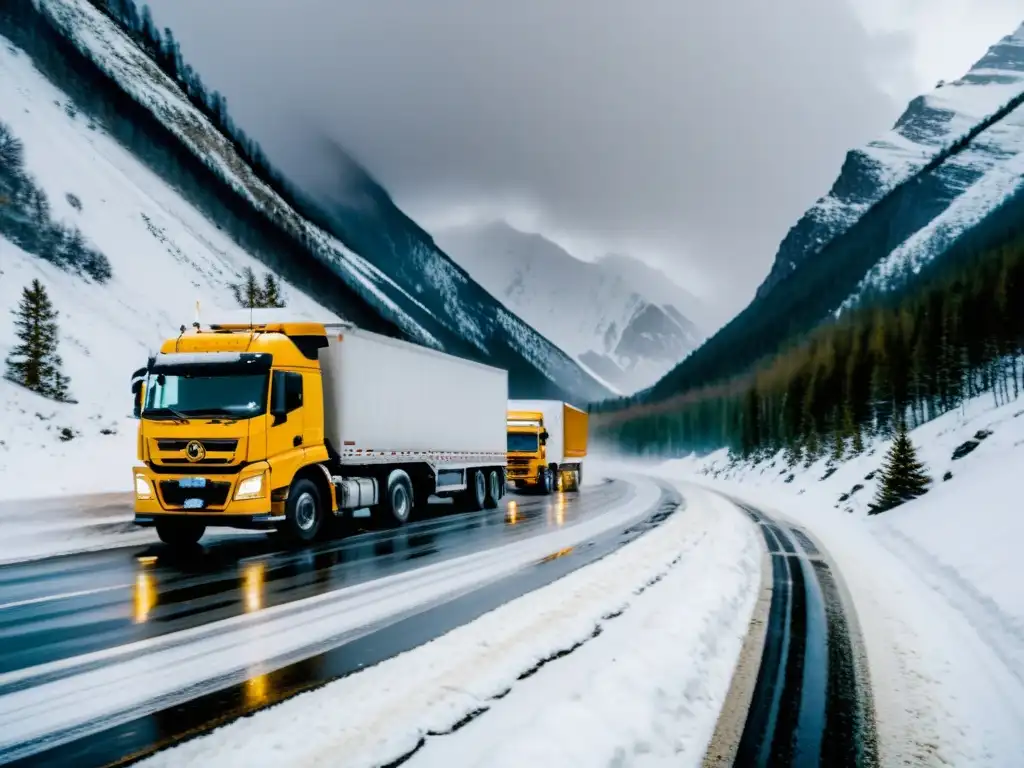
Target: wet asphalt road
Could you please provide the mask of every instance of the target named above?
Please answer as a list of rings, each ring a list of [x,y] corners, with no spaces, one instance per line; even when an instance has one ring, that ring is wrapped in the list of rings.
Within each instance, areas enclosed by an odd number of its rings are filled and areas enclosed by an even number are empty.
[[[581,493],[558,494],[548,497],[509,494],[495,510],[453,515],[445,502],[433,504],[422,518],[398,530],[350,530],[338,538],[311,547],[288,549],[274,535],[250,534],[213,540],[195,552],[177,555],[161,545],[105,550],[0,567],[0,674],[161,635],[364,582],[548,532],[595,516],[622,501],[630,489],[627,483],[616,481],[584,488]]]
[[[314,547],[291,551],[282,549],[275,538],[256,534],[216,541],[191,556],[174,556],[164,547],[126,548],[0,568],[0,637],[3,673],[185,629],[392,575],[550,533],[618,509],[634,495],[632,483],[616,480],[584,488],[582,492],[539,497],[509,495],[497,510],[455,515],[440,504],[422,519],[396,531],[360,531]],[[679,494],[660,483],[660,497],[637,518],[551,555],[511,575],[395,621],[367,627],[367,632],[280,668],[224,684],[200,686],[185,700],[134,715],[105,717],[74,731],[59,732],[0,750],[0,763],[18,765],[120,766],[226,723],[411,649],[608,554],[655,527],[685,505]]]

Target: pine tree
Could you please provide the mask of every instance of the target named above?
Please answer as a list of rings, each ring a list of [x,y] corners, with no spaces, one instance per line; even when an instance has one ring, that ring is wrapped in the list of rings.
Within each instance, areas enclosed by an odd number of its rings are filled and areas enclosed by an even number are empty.
[[[906,424],[901,421],[894,441],[887,456],[881,472],[880,485],[869,513],[876,514],[891,509],[926,493],[931,480],[926,473],[924,466],[917,458],[916,450],[907,432]]]
[[[262,291],[262,306],[277,308],[284,307],[285,305],[281,296],[280,284],[272,273],[269,272],[264,275],[264,283]]]
[[[245,267],[242,274],[242,282],[231,286],[236,300],[242,308],[254,308],[262,306],[262,301],[263,295],[255,274],[253,270],[249,267]]]
[[[7,369],[4,378],[49,398],[63,402],[69,402],[68,384],[70,380],[61,372],[62,360],[57,353],[58,337],[57,317],[59,313],[54,309],[43,285],[36,278],[31,286],[23,289],[23,295],[18,309],[14,312],[17,337],[20,343],[13,349],[6,361]]]

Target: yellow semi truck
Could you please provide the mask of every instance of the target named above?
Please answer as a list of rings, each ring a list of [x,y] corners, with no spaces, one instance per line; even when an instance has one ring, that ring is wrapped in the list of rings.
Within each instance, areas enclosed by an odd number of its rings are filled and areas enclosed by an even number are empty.
[[[477,510],[496,507],[505,492],[507,372],[343,324],[300,322],[218,323],[190,329],[171,339],[133,377],[138,434],[138,465],[134,468],[135,524],[155,527],[162,541],[175,545],[196,544],[208,526],[277,529],[298,541],[310,541],[328,532],[331,520],[347,513],[377,516],[390,525],[401,525],[433,495],[454,497],[460,509]]]
[[[548,495],[555,490],[577,490],[582,480],[583,460],[587,454],[588,430],[588,413],[567,403],[554,400],[510,400],[508,404],[507,423],[507,478],[516,488],[536,490]]]

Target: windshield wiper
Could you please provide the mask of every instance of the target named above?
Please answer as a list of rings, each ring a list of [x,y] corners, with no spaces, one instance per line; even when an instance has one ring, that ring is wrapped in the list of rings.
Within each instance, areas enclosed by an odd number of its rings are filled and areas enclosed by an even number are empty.
[[[154,413],[166,412],[172,416],[178,423],[186,424],[190,422],[190,417],[174,409],[167,407],[162,407],[148,411],[149,418],[153,418]],[[144,415],[147,413],[145,410]]]
[[[244,418],[249,418],[247,414],[240,414],[236,411],[226,408],[210,408],[191,412],[194,417],[201,418],[212,418],[223,419],[234,422]]]

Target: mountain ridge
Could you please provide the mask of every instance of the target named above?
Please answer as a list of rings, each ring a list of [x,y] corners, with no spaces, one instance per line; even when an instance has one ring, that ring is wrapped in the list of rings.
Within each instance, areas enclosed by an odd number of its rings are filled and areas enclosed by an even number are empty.
[[[769,273],[751,302],[702,346],[651,388],[630,401],[652,403],[729,380],[753,369],[830,319],[855,306],[869,306],[918,279],[922,270],[940,269],[949,258],[966,251],[960,243],[987,229],[1003,226],[1024,212],[1024,189],[1016,172],[1024,146],[1024,24],[997,42],[964,77],[910,102],[897,130],[849,152],[829,194],[817,201],[787,233]],[[602,408],[628,407],[629,403],[608,402]]]
[[[395,218],[387,220],[349,211],[349,230],[356,230],[356,250],[298,213],[252,172],[225,137],[188,101],[178,87],[97,8],[84,0],[12,0],[0,15],[27,50],[62,87],[74,86],[76,100],[87,110],[98,106],[110,122],[146,121],[140,114],[145,111],[160,125],[145,127],[143,139],[132,135],[135,126],[122,127],[117,138],[134,151],[152,150],[160,162],[142,156],[162,175],[189,188],[193,202],[207,194],[196,181],[196,161],[230,190],[221,201],[204,200],[201,208],[216,219],[228,206],[238,219],[227,228],[271,268],[320,277],[305,280],[305,287],[355,323],[508,369],[512,392],[568,398],[584,402],[606,396],[610,391],[537,332],[492,301],[431,244],[392,203],[388,209]],[[459,298],[427,305],[413,294],[407,272],[396,280],[390,273],[396,256],[423,265],[427,260],[436,274],[427,275],[429,288],[446,281]],[[245,234],[241,221],[254,222],[253,212],[259,219],[258,234]],[[191,170],[172,168],[167,154],[177,154]],[[391,222],[398,222],[407,229],[380,233]],[[75,65],[68,63],[75,55],[83,57]],[[370,240],[375,251],[362,246]],[[458,316],[463,309],[472,319]],[[84,71],[94,66],[96,75]]]
[[[1023,23],[1018,29],[989,48],[964,76],[912,99],[892,128],[880,137],[848,152],[832,188],[804,213],[783,239],[768,275],[757,290],[756,297],[761,298],[803,261],[819,253],[830,242],[845,233],[852,224],[900,185],[948,160],[982,132],[1017,108],[1024,93],[1024,27]]]
[[[542,332],[564,351],[621,392],[631,392],[650,384],[693,349],[701,338],[700,331],[670,299],[679,304],[693,304],[692,295],[663,278],[656,299],[647,294],[647,288],[623,273],[635,259],[621,255],[590,263],[577,258],[545,236],[520,230],[503,221],[495,221],[436,230],[434,239],[495,298]]]

